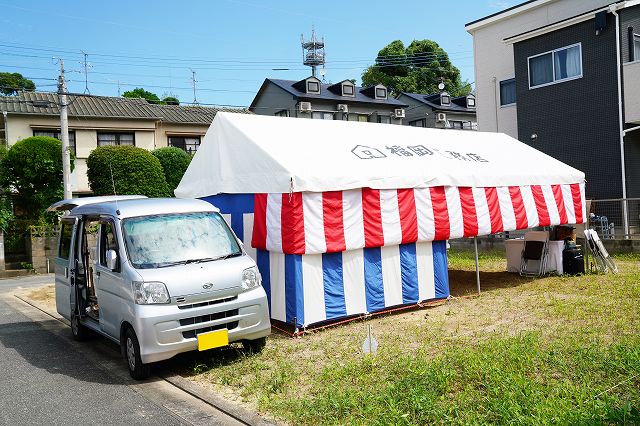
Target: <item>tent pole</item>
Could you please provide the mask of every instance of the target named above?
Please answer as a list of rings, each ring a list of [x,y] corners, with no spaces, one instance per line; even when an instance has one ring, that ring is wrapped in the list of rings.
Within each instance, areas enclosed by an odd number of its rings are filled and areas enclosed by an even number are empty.
[[[478,248],[477,237],[474,237],[475,258],[476,273],[477,291],[479,295],[481,291],[480,283],[479,264],[478,252]]]

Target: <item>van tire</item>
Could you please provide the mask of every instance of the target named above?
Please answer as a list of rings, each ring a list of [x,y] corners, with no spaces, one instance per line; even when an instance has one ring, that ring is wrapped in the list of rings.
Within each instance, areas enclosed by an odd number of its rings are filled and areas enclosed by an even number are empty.
[[[132,378],[136,380],[142,380],[148,378],[150,375],[150,364],[143,364],[141,359],[139,342],[133,328],[129,327],[125,334],[123,344],[123,350],[129,371]]]
[[[262,337],[257,339],[251,340],[247,340],[243,341],[243,349],[248,352],[252,354],[256,354],[262,351],[266,345],[266,337]]]
[[[72,313],[70,322],[72,335],[74,340],[78,341],[82,341],[86,340],[89,336],[89,330],[85,326],[81,324],[79,315],[75,313]]]

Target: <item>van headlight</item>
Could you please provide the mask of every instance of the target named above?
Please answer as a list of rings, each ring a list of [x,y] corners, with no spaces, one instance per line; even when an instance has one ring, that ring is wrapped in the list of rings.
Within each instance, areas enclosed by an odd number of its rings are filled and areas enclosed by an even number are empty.
[[[261,285],[261,277],[259,272],[256,267],[252,267],[244,270],[242,277],[242,289],[249,290],[255,288]]]
[[[166,304],[170,302],[170,297],[165,284],[161,282],[149,282],[134,281],[132,282],[135,304]]]

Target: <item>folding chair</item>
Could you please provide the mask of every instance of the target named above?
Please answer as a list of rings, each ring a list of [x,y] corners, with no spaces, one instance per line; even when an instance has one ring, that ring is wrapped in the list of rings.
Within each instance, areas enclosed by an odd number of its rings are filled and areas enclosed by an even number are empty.
[[[547,260],[549,235],[547,231],[532,231],[526,233],[524,239],[524,246],[522,252],[520,271],[520,276],[542,276],[545,271]]]

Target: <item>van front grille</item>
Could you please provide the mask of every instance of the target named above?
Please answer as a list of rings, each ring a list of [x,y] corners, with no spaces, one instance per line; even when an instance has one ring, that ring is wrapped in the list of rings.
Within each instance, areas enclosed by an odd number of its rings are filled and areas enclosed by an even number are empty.
[[[191,304],[181,305],[178,306],[179,309],[188,309],[207,306],[223,303],[229,302],[237,299],[237,296],[233,296],[231,297],[230,297],[219,299],[212,300],[198,303]],[[182,301],[184,301],[184,298],[182,298]]]
[[[226,311],[182,319],[179,321],[181,326],[185,326],[223,319],[233,317],[238,315],[238,309],[234,309]],[[210,331],[226,328],[230,330],[238,326],[238,320],[226,323],[202,328],[194,330],[186,331],[182,332],[184,338],[194,338],[198,334]]]

